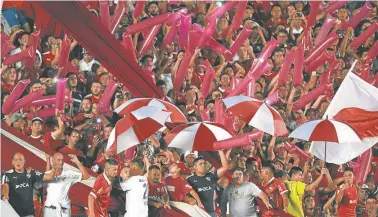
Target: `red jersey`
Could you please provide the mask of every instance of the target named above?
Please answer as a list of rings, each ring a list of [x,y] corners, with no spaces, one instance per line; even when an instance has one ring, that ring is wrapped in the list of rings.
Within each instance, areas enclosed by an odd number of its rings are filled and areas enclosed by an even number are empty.
[[[149,199],[156,200],[154,201],[159,201],[163,202],[164,200],[163,196],[167,196],[168,194],[166,186],[162,183],[157,183],[159,184],[152,183],[149,181],[148,180],[149,188],[149,193],[148,195]]]
[[[343,197],[339,205],[338,206],[338,214],[339,216],[348,217],[355,217],[356,215],[356,209],[358,197],[357,191],[357,187],[354,185],[344,190]],[[340,187],[337,191],[337,193],[340,193],[341,189]]]
[[[279,210],[283,210],[283,203],[282,194],[288,191],[285,185],[282,181],[278,179],[273,177],[265,186],[260,184],[258,186],[268,197],[270,202],[274,209]],[[261,206],[262,213],[264,213],[265,206]]]
[[[186,180],[187,179],[185,179],[181,177],[173,178],[170,176],[166,178],[166,184],[170,199],[170,200],[175,201],[183,201],[185,197],[192,189],[192,188]]]
[[[186,167],[182,169],[181,172],[182,175],[189,176],[193,174],[193,170],[195,169],[191,168],[188,168],[185,166]]]
[[[65,146],[59,150],[60,153],[65,154],[67,155],[72,154],[79,157],[79,156],[84,157],[84,155],[81,151],[76,149],[72,149],[67,146]]]
[[[93,105],[93,103],[99,103],[100,99],[101,99],[101,95],[98,97],[97,97],[92,94],[88,94],[88,95],[84,97],[87,98],[91,99]]]
[[[16,85],[11,84],[3,83],[1,85],[1,91],[4,92],[11,92],[15,86]]]
[[[46,147],[51,148],[49,149],[55,150],[61,145],[61,141],[58,140],[52,136],[52,131],[51,133],[41,134],[40,136],[34,137],[32,135],[28,136],[37,143],[45,146]]]
[[[54,61],[55,55],[53,54],[49,51],[47,52],[46,52],[42,54],[43,63],[46,65],[50,66],[52,61],[53,59]]]
[[[108,215],[107,208],[110,196],[111,189],[112,187],[111,183],[109,179],[105,174],[106,173],[103,173],[99,176],[98,176],[95,182],[92,190],[90,193],[95,199],[94,206],[95,217],[107,217]]]

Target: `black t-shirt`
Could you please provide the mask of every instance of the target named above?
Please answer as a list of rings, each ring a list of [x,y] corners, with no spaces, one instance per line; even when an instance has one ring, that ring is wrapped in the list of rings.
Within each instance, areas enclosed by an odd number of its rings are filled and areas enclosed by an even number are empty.
[[[208,212],[214,212],[214,193],[216,188],[218,177],[216,172],[214,173],[210,172],[212,173],[207,173],[203,176],[198,176],[194,174],[188,177],[187,178],[188,183],[190,184],[197,193],[198,194],[201,201],[205,208]]]
[[[6,183],[9,185],[9,202],[18,215],[22,216],[33,215],[35,214],[33,199],[33,188],[34,184],[43,180],[43,176],[44,174],[36,170],[31,170],[31,172],[27,174],[26,170],[22,173],[18,173],[12,169],[13,170],[6,171],[3,178],[3,184]]]

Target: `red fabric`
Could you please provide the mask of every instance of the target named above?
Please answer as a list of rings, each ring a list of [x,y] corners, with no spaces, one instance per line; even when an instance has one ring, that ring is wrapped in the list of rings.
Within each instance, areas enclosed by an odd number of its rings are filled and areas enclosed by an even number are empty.
[[[67,146],[64,147],[59,150],[60,153],[65,154],[67,155],[72,154],[76,156],[79,156],[84,157],[84,154],[79,150],[75,149],[71,149]]]
[[[167,177],[166,180],[166,184],[167,188],[170,198],[170,200],[175,201],[180,201],[182,202],[187,194],[192,190],[192,188],[186,180],[187,179],[185,179],[181,177],[174,178],[170,177]]]
[[[343,197],[341,202],[338,206],[338,214],[339,216],[348,217],[355,217],[356,215],[356,208],[358,196],[357,193],[357,188],[354,184],[353,186],[346,189],[344,191]]]
[[[11,92],[15,86],[15,85],[4,83],[2,83],[1,86],[1,91],[4,92]]]
[[[155,96],[159,98],[163,96],[162,91],[150,81],[146,79],[137,63],[132,60],[131,54],[124,49],[120,42],[115,39],[114,37],[101,22],[101,21],[91,14],[91,12],[80,2],[73,1],[71,2],[44,2],[43,1],[30,3],[34,6],[35,5],[40,7],[51,16],[60,21],[60,22],[64,29],[71,33],[71,34],[82,46],[87,48],[96,58],[98,61],[103,63],[105,67],[127,87],[132,92],[135,97],[148,96]],[[70,11],[70,16],[67,16],[67,11]],[[91,38],[87,36],[91,34]],[[82,22],[77,22],[79,20]]]
[[[52,61],[55,57],[54,53],[53,55],[50,51],[47,52],[42,54],[43,63],[48,66],[51,66],[51,63]]]
[[[149,188],[149,192],[148,197],[156,200],[163,201],[164,201],[163,196],[168,195],[168,192],[166,186],[162,183],[157,183],[159,184],[152,183],[149,181],[148,180]]]
[[[92,196],[95,195],[96,199],[95,198],[94,209],[96,217],[101,215],[104,216],[108,216],[107,207],[109,201],[111,189],[112,186],[107,181],[104,175],[105,174],[101,174],[96,180],[94,184],[93,188],[91,192]]]
[[[99,97],[97,97],[92,94],[90,94],[84,97],[87,98],[91,99],[92,103],[97,103],[98,104],[101,98],[101,94]]]
[[[338,143],[339,141],[335,126],[333,125],[331,121],[327,120],[322,120],[324,121],[319,122],[313,130],[308,140],[309,141],[321,141],[334,142]]]
[[[357,133],[360,137],[374,137],[378,136],[378,112],[376,111],[368,111],[358,108],[346,108],[338,112],[338,114],[333,118],[336,120],[348,123]]]
[[[56,148],[57,148],[61,145],[61,141],[57,140],[55,140],[52,136],[52,132],[41,135],[40,137],[36,138],[28,137],[36,143],[43,145],[47,148],[51,148],[52,150],[56,150]]]
[[[14,7],[18,9],[22,9],[23,3],[23,1],[3,1],[2,6],[2,10],[9,8],[10,8]]]
[[[275,210],[283,211],[283,200],[281,194],[288,190],[287,189],[285,185],[281,180],[274,178],[273,180],[266,185],[264,186],[260,184],[258,184],[258,187],[268,196],[271,201],[273,201],[273,204],[271,204]],[[262,212],[263,213],[267,212],[266,207],[265,205],[261,205],[260,208]]]

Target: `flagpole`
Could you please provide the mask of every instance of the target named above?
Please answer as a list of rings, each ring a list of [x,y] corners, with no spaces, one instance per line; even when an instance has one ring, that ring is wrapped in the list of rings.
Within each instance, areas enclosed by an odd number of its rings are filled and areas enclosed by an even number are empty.
[[[325,149],[324,160],[324,164],[326,164],[326,155],[327,145],[327,141],[325,141]]]

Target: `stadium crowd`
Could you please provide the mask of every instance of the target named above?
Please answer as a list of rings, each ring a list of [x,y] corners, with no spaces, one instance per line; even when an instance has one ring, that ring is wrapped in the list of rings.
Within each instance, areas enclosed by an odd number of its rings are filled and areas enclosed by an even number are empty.
[[[134,97],[122,83],[121,83],[89,52],[71,37],[70,61],[88,81],[84,84],[75,73],[66,73],[68,91],[72,93],[73,103],[66,103],[64,112],[57,112],[54,117],[41,118],[35,115],[38,111],[52,106],[30,106],[13,113],[1,114],[2,124],[14,128],[24,136],[32,138],[36,144],[48,147],[57,152],[52,156],[47,155],[46,173],[29,168],[23,153],[13,153],[12,162],[13,168],[2,168],[2,200],[7,200],[20,216],[112,216],[186,216],[183,212],[171,206],[169,201],[178,201],[198,206],[213,217],[220,216],[245,217],[260,216],[333,217],[360,216],[369,217],[378,216],[378,177],[376,166],[378,159],[378,144],[373,147],[373,159],[365,183],[355,183],[353,168],[348,164],[334,166],[312,156],[307,160],[291,150],[294,144],[308,154],[311,143],[266,134],[251,145],[211,153],[221,166],[217,168],[199,151],[185,152],[167,146],[164,137],[170,128],[158,132],[126,154],[117,154],[106,150],[107,142],[116,123],[121,117],[116,114],[99,114],[96,109],[106,87],[113,78],[119,84],[110,104],[113,110]],[[271,37],[275,38],[280,42],[269,58],[270,69],[255,82],[254,98],[262,100],[272,93],[278,92],[278,101],[272,105],[279,111],[290,132],[307,121],[321,119],[334,95],[354,60],[358,60],[354,73],[360,76],[368,50],[377,42],[378,34],[374,33],[357,48],[350,47],[350,43],[372,25],[377,23],[377,1],[371,1],[371,10],[355,28],[342,28],[341,22],[353,19],[365,2],[350,1],[330,15],[338,19],[331,30],[341,37],[326,50],[335,54],[339,63],[331,77],[331,89],[300,110],[293,109],[294,102],[321,84],[321,77],[331,66],[325,62],[310,73],[303,72],[304,79],[302,85],[292,86],[292,72],[284,84],[278,86],[278,74],[283,64],[287,52],[298,46],[303,37],[311,7],[308,1],[272,1],[268,8],[260,1],[250,1],[246,8],[239,31],[232,32],[230,25],[235,14],[236,7],[217,19],[216,28],[213,38],[228,48],[245,25],[249,25],[253,32],[238,50],[232,61],[206,47],[196,50],[192,56],[182,86],[178,92],[174,87],[175,76],[186,52],[178,47],[178,39],[163,48],[162,41],[171,27],[163,24],[157,35],[155,45],[138,61],[144,71],[149,71],[157,87],[161,89],[166,99],[180,108],[190,122],[202,121],[202,111],[209,111],[211,122],[214,117],[214,107],[216,99],[227,96],[233,79],[244,77]],[[23,61],[10,65],[1,65],[1,104],[5,102],[19,81],[30,78],[30,83],[23,96],[43,88],[45,96],[56,94],[56,83],[57,67],[63,41],[63,35],[42,35],[35,58],[33,71],[26,70]],[[206,27],[206,15],[222,3],[214,1],[184,1],[174,4],[163,1],[146,3],[140,17],[132,18],[135,2],[130,2],[114,34],[118,40],[122,40],[122,34],[128,26],[164,13],[173,12],[186,8],[193,22]],[[2,7],[1,34],[9,39],[15,47],[8,55],[14,55],[28,48],[30,33],[37,31],[32,19],[23,12],[23,2],[12,2],[4,1]],[[87,209],[70,203],[68,196],[70,186],[89,177],[86,167],[99,174],[89,196]],[[207,59],[216,72],[208,96],[203,96],[200,90],[205,73],[201,63]],[[231,128],[238,135],[254,131],[253,127],[236,118]],[[326,18],[326,13],[319,11],[310,35],[315,39]],[[81,173],[63,169],[63,163],[69,160],[76,164]],[[95,16],[99,16],[99,2],[86,2],[88,8]],[[136,33],[132,36],[134,46],[138,51],[143,40],[142,34]],[[378,60],[375,56],[370,65],[370,77],[378,73]],[[109,1],[111,15],[117,2]],[[325,8],[329,2],[323,1],[321,5]],[[70,159],[64,158],[62,154],[69,155]]]

